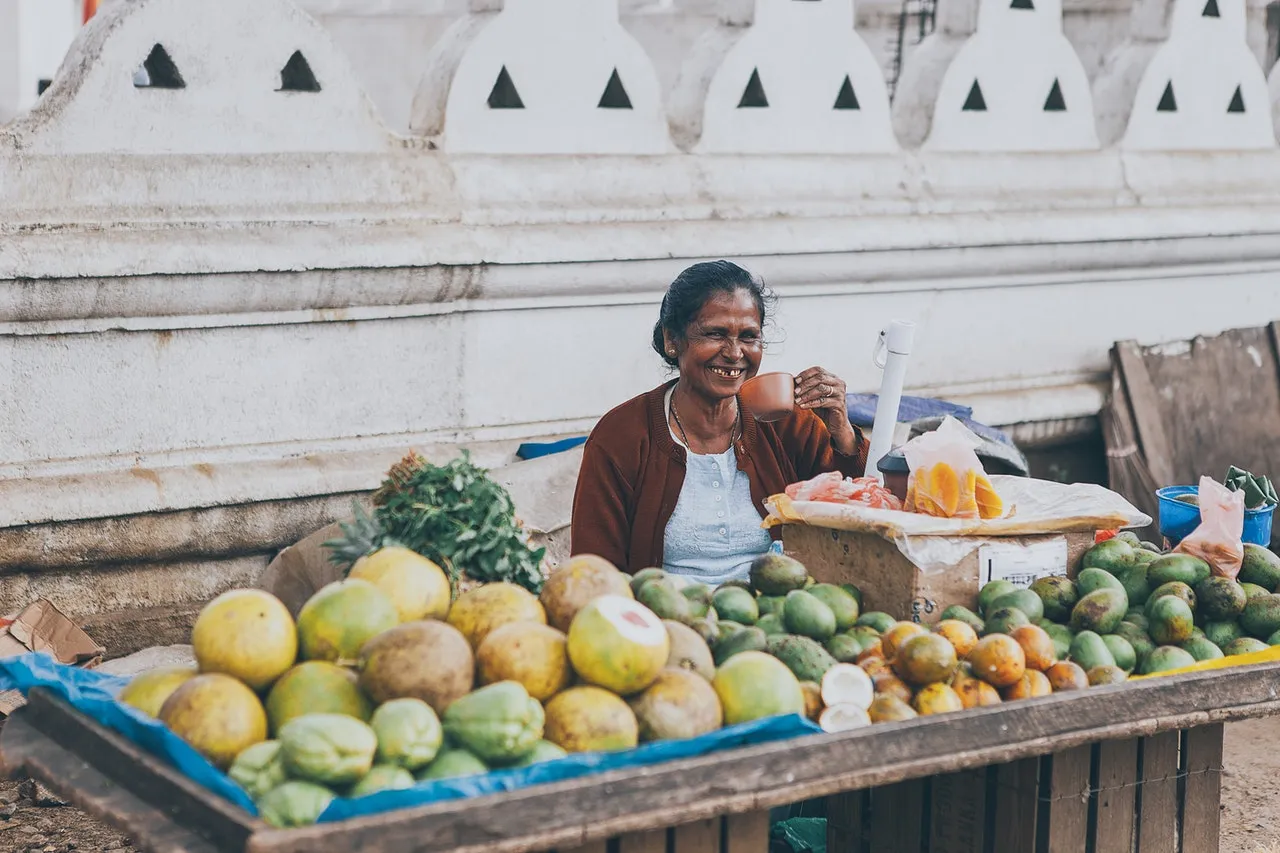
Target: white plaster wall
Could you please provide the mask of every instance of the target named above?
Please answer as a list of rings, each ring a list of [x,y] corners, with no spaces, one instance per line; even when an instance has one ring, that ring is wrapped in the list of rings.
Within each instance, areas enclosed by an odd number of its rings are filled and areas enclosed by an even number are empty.
[[[31,107],[38,99],[39,81],[53,78],[62,59],[80,27],[81,3],[76,0],[0,0],[0,123]]]

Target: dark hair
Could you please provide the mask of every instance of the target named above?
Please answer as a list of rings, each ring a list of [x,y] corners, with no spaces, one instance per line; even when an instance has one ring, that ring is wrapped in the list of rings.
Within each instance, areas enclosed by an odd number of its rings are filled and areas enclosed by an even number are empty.
[[[652,347],[670,367],[678,367],[678,360],[668,354],[665,348],[664,330],[675,339],[683,339],[690,324],[715,293],[733,293],[743,289],[751,295],[759,312],[762,329],[768,318],[768,310],[776,299],[763,283],[741,266],[725,260],[694,264],[683,271],[669,286],[661,304],[659,318],[653,329]]]

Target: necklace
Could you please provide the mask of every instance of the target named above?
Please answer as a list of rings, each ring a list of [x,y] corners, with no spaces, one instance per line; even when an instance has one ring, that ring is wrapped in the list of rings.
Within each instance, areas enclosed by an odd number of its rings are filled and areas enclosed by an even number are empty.
[[[673,393],[671,400],[670,407],[671,414],[680,433],[686,447],[692,450],[692,445],[682,424],[675,406],[675,398]],[[735,418],[734,425],[731,430],[730,441],[730,448],[740,438],[741,416],[740,405],[735,412]]]

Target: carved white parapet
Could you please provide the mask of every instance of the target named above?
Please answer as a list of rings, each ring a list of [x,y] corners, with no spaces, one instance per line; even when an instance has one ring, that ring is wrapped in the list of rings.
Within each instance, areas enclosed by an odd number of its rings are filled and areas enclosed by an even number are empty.
[[[979,0],[976,31],[955,55],[939,84],[926,149],[956,151],[1025,151],[1090,150],[1099,148],[1088,77],[1074,49],[1062,32],[1062,0]]]
[[[134,0],[108,6],[79,33],[50,89],[32,110],[4,129],[25,150],[32,153],[227,154],[293,152],[368,152],[384,150],[393,142],[325,31],[287,0],[221,0],[217,3],[193,3],[188,0]]]
[[[1246,0],[1173,0],[1168,40],[1155,51],[1137,86],[1122,145],[1129,149],[1164,150],[1233,150],[1275,148],[1276,142],[1270,91],[1262,70],[1246,42]]]
[[[881,70],[866,44],[854,30],[854,0],[753,0],[736,0],[723,6],[721,25],[703,36],[684,65],[672,99],[672,127],[679,145],[696,153],[871,153],[896,151],[899,146],[892,130],[888,98]]]
[[[521,154],[657,154],[672,151],[657,75],[645,51],[619,24],[616,0],[505,0],[471,0],[472,14],[458,21],[436,44],[414,101],[410,128],[417,135],[437,138],[439,147],[451,152]]]

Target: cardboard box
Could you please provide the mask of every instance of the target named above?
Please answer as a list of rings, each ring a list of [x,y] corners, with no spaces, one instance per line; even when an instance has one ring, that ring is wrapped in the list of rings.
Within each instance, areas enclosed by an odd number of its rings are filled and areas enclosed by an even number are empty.
[[[976,611],[979,588],[991,580],[1004,578],[1024,588],[1038,577],[1053,575],[1075,576],[1083,554],[1095,543],[1093,533],[1068,533],[984,538],[973,542],[961,537],[929,537],[947,541],[961,556],[954,562],[922,568],[906,556],[893,541],[873,533],[845,531],[800,524],[785,525],[783,533],[784,553],[802,562],[818,582],[855,584],[864,594],[864,611],[884,611],[897,618],[928,624],[937,622],[943,609],[955,603]]]
[[[0,621],[0,658],[14,657],[32,652],[46,652],[60,663],[90,668],[97,666],[105,654],[105,649],[93,640],[74,622],[47,599],[39,599],[26,607],[17,615]],[[26,702],[18,690],[0,691],[0,716],[7,716]]]

